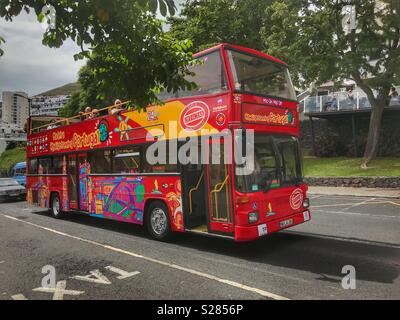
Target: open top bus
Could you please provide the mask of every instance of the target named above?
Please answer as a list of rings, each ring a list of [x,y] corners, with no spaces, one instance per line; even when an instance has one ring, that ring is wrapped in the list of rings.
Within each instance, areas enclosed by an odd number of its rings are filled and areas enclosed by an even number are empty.
[[[243,241],[249,241],[311,220],[307,195],[307,187],[303,182],[302,164],[299,143],[300,128],[298,104],[287,66],[284,62],[255,50],[228,44],[221,44],[194,55],[201,63],[192,66],[195,75],[187,79],[198,84],[194,90],[160,94],[165,104],[148,106],[145,112],[123,110],[119,113],[83,120],[58,118],[48,127],[49,118],[30,117],[28,125],[27,162],[28,169],[27,182],[28,202],[50,210],[53,216],[58,218],[71,211],[78,211],[92,216],[145,225],[154,238],[164,240],[174,232],[192,232]],[[236,153],[245,162],[236,161]]]

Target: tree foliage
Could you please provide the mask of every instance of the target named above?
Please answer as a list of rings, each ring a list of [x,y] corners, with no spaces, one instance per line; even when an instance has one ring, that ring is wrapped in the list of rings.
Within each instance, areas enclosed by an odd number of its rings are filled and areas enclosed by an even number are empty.
[[[268,52],[288,62],[294,69],[297,82],[320,84],[331,79],[337,84],[341,83],[344,79],[352,78],[367,95],[372,106],[371,120],[365,155],[365,165],[376,155],[381,126],[382,111],[389,102],[388,94],[391,85],[399,81],[400,69],[400,1],[394,0],[365,0],[353,1],[357,26],[347,33],[343,27],[343,9],[350,1],[340,0],[336,1],[326,0],[281,0],[273,3],[267,10],[261,33]]]
[[[233,43],[239,45],[247,46],[256,49],[262,50],[264,46],[259,32],[261,28],[265,10],[272,1],[268,0],[186,0],[181,13],[180,17],[169,17],[168,22],[171,26],[170,33],[175,37],[182,39],[191,39],[194,44],[194,51],[199,51],[221,42]]]
[[[40,20],[46,19],[42,12],[42,8],[46,4],[52,5],[56,11],[56,28],[47,30],[43,36],[43,44],[55,48],[60,47],[67,38],[73,39],[81,48],[81,52],[75,55],[76,59],[90,59],[93,70],[93,78],[100,93],[113,92],[121,99],[131,100],[134,105],[143,108],[157,100],[156,93],[161,87],[170,92],[194,86],[184,79],[188,72],[186,67],[192,60],[191,41],[180,41],[169,35],[164,33],[162,29],[162,22],[155,18],[158,3],[161,14],[173,13],[175,8],[172,0],[91,0],[85,1],[65,0],[61,1],[49,0],[0,0],[0,17],[10,20],[24,10],[28,12],[33,10]]]
[[[107,106],[112,105],[116,97],[118,97],[118,92],[112,92],[109,87],[107,91],[101,91],[102,88],[98,87],[95,77],[96,77],[96,69],[92,66],[92,62],[89,60],[86,65],[81,68],[78,77],[78,81],[81,86],[81,90],[73,94],[64,107],[59,111],[59,115],[65,117],[71,117],[76,115],[87,107],[91,107],[93,109],[101,109]]]

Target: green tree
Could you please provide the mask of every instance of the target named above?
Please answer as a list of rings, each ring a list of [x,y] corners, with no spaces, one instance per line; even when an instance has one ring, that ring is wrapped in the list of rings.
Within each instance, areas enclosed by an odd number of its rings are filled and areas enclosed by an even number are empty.
[[[265,10],[272,1],[268,0],[186,0],[181,13],[180,17],[169,17],[167,21],[171,25],[170,32],[174,37],[182,39],[191,39],[194,44],[194,51],[199,51],[207,48],[213,45],[224,42],[245,46],[260,50],[264,49],[264,45],[259,32],[262,26],[263,19],[262,18]]]
[[[170,92],[190,88],[194,85],[186,81],[185,77],[189,72],[186,67],[192,60],[191,41],[180,41],[163,32],[161,21],[155,18],[155,13],[158,5],[162,14],[173,13],[175,8],[172,0],[90,0],[86,1],[66,0],[0,0],[0,17],[10,20],[24,10],[28,12],[34,10],[40,22],[48,17],[41,12],[45,4],[52,5],[56,11],[56,27],[45,32],[43,38],[43,44],[52,47],[60,47],[67,38],[73,39],[81,48],[81,52],[75,55],[76,59],[90,59],[94,72],[93,77],[100,92],[110,91],[117,94],[119,98],[129,100],[139,108],[144,108],[149,104],[158,100],[156,94],[161,87]]]
[[[65,117],[71,117],[76,115],[87,107],[101,109],[107,106],[112,104],[117,97],[118,99],[118,92],[111,92],[110,90],[104,91],[100,91],[101,88],[97,87],[97,82],[95,78],[96,73],[96,69],[92,65],[90,59],[85,66],[80,69],[78,77],[78,81],[81,86],[81,90],[73,94],[64,107],[59,111],[59,115]]]
[[[268,52],[290,63],[297,73],[296,79],[304,85],[313,83],[320,84],[328,80],[333,80],[337,85],[345,79],[353,79],[356,83],[366,94],[371,104],[372,108],[369,130],[362,168],[366,168],[370,160],[376,156],[380,135],[383,109],[389,104],[388,93],[392,84],[399,82],[400,54],[400,0],[361,0],[350,2],[354,5],[356,22],[355,27],[347,31],[343,28],[344,10],[350,1],[340,0],[282,0],[274,2],[267,10],[262,35]]]
[[[66,117],[68,118],[77,115],[80,111],[84,110],[84,105],[82,102],[83,99],[81,97],[81,90],[80,92],[76,92],[72,94],[68,101],[58,112],[59,116]]]

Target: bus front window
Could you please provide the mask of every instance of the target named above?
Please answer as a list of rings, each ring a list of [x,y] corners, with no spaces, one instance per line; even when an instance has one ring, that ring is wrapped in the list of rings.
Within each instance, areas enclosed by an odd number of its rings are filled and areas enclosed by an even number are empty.
[[[267,191],[272,188],[274,188],[299,184],[302,179],[302,173],[298,142],[295,137],[290,137],[267,135],[256,135],[254,145],[254,154],[247,155],[246,159],[246,163],[242,166],[237,165],[237,171],[235,184],[238,191],[247,193],[252,192]],[[254,163],[254,170],[249,174],[246,172],[245,167],[249,168],[249,163]]]
[[[233,74],[235,89],[237,92],[253,94],[291,100],[296,100],[296,95],[290,76],[288,69],[284,66],[264,58],[255,56],[232,50],[228,50],[228,54]]]
[[[181,90],[176,93],[164,91],[158,95],[158,99],[165,100],[175,98],[215,94],[224,92],[228,90],[228,88],[225,71],[221,56],[220,51],[215,51],[195,59],[199,62],[189,67],[189,70],[192,74],[185,77],[187,81],[195,83],[196,87],[191,90]]]

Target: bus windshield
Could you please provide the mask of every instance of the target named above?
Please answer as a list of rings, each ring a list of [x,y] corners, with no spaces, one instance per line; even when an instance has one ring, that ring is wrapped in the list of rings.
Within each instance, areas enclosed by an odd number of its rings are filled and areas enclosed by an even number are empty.
[[[279,136],[260,134],[256,134],[254,141],[254,156],[247,157],[247,163],[243,166],[237,165],[236,173],[236,187],[239,192],[251,192],[268,191],[268,189],[300,184],[302,180],[302,168],[298,141],[296,137]],[[248,162],[254,160],[254,169],[250,174],[244,175],[246,165],[249,169]]]
[[[196,87],[191,90],[181,90],[176,93],[164,91],[158,95],[158,99],[165,100],[173,98],[213,94],[225,92],[228,88],[225,71],[220,52],[219,51],[215,51],[200,57],[196,58],[199,63],[189,67],[189,71],[193,74],[185,77],[187,81],[195,83]]]
[[[228,50],[228,53],[234,80],[235,88],[236,92],[255,94],[291,100],[296,100],[296,95],[290,76],[288,69],[284,66],[269,60],[240,52],[231,50]]]

